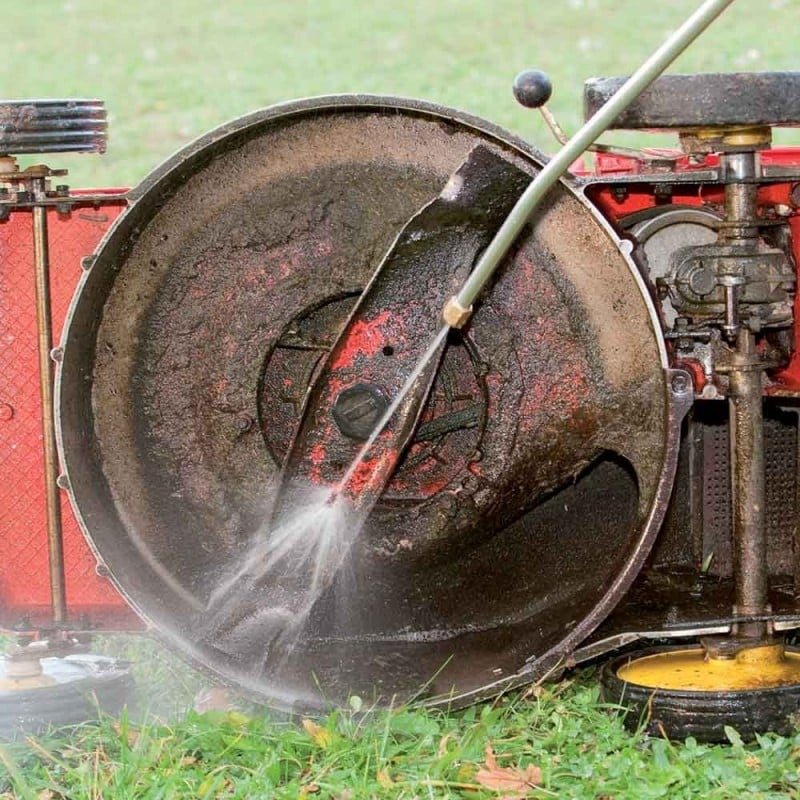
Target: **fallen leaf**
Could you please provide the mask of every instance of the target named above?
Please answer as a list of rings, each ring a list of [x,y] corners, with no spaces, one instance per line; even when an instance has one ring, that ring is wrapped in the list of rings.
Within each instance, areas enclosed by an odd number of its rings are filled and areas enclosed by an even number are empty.
[[[251,719],[249,716],[239,711],[229,711],[224,714],[223,721],[237,727],[245,727],[250,723]]]
[[[440,740],[438,747],[438,754],[439,758],[444,757],[447,753],[448,743],[453,737],[453,733],[451,732],[443,736]]]
[[[37,800],[53,800],[56,796],[51,789],[43,789],[37,796]]]
[[[200,691],[194,696],[193,707],[197,713],[202,714],[211,711],[231,711],[236,708],[235,695],[231,690],[225,687],[217,686],[213,686]]]
[[[376,777],[378,782],[381,787],[387,788],[393,785],[393,781],[389,775],[385,770],[378,770]]]
[[[485,788],[500,792],[513,793],[507,796],[524,795],[534,789],[541,783],[542,775],[540,768],[534,765],[529,765],[524,768],[506,768],[498,766],[496,758],[491,745],[487,743],[485,750],[485,765],[475,773],[474,780]]]
[[[351,695],[348,700],[348,704],[352,710],[356,713],[360,712],[363,706],[363,701],[361,697],[356,695]]]
[[[302,725],[314,743],[319,747],[323,749],[328,747],[332,740],[332,733],[309,719],[303,719]]]
[[[135,746],[139,735],[137,730],[128,727],[125,732],[126,736],[127,744],[131,747]],[[113,722],[112,728],[117,736],[123,736],[123,729],[119,722]]]
[[[319,791],[319,787],[315,784],[308,784],[301,786],[299,795],[297,800],[304,800],[310,795],[315,794]]]
[[[537,699],[541,698],[547,691],[543,685],[536,683],[529,687],[525,692],[522,699],[526,699],[532,696]]]

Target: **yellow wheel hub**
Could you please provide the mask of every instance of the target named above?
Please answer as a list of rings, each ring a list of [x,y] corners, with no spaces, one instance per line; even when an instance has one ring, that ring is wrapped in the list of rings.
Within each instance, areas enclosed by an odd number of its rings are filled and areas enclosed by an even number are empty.
[[[716,692],[749,690],[781,687],[800,683],[800,653],[785,650],[782,643],[755,647],[741,650],[732,658],[709,657],[704,648],[696,647],[654,654],[633,660],[618,669],[617,675],[623,681],[645,687],[673,690]]]

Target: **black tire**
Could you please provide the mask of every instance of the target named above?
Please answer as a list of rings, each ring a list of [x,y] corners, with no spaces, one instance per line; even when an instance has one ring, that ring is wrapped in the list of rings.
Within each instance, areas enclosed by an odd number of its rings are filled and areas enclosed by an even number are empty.
[[[625,728],[632,731],[642,730],[648,734],[676,739],[694,738],[698,741],[711,743],[728,741],[725,731],[726,726],[734,728],[744,740],[753,740],[757,733],[772,732],[787,736],[795,731],[800,710],[800,684],[789,686],[741,691],[727,691],[713,692],[655,689],[626,682],[618,677],[618,670],[633,660],[646,656],[685,649],[685,645],[680,647],[663,647],[636,651],[616,658],[606,663],[601,670],[601,687],[605,702],[624,707],[626,711],[624,719]]]
[[[70,152],[105,153],[107,136],[107,121],[103,101],[82,99],[0,101],[0,154],[8,155]]]
[[[25,689],[0,689],[0,740],[12,739],[22,735],[38,734],[48,729],[74,725],[97,719],[101,715],[118,715],[125,705],[131,705],[134,686],[130,663],[107,657],[92,655],[78,655],[62,659],[50,658],[42,660],[44,674],[55,677],[60,682],[50,685]]]

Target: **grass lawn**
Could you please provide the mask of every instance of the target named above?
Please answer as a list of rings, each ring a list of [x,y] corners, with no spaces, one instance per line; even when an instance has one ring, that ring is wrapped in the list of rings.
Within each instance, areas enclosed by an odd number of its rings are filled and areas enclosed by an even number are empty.
[[[690,740],[681,745],[624,731],[618,710],[602,706],[591,668],[579,671],[567,679],[457,712],[399,709],[367,715],[347,709],[320,720],[282,720],[252,708],[231,712],[184,713],[201,681],[152,642],[120,639],[98,644],[107,651],[135,657],[140,709],[129,717],[0,747],[0,760],[8,772],[0,778],[0,799],[42,800],[117,798],[268,798],[338,800],[457,798],[468,800],[533,797],[639,800],[646,798],[790,798],[800,796],[800,734],[791,738],[768,735],[745,747],[730,730],[731,746],[707,746]]]
[[[256,108],[293,97],[353,91],[421,97],[465,109],[521,133],[547,151],[554,146],[538,115],[516,106],[509,90],[515,72],[532,65],[550,73],[556,89],[550,106],[568,132],[579,125],[582,80],[592,75],[629,73],[700,0],[556,0],[505,0],[496,4],[481,0],[322,0],[209,2],[205,0],[33,0],[4,4],[1,76],[5,98],[91,96],[107,100],[112,137],[106,157],[51,158],[50,165],[70,167],[72,186],[132,185],[175,149],[214,126]],[[744,747],[732,731],[730,747],[677,744],[624,733],[618,713],[601,706],[590,669],[559,683],[458,712],[396,710],[366,716],[349,709],[305,726],[270,718],[260,711],[184,713],[202,680],[151,643],[115,641],[102,646],[134,654],[141,696],[139,716],[0,747],[0,799],[53,800],[88,798],[390,798],[510,798],[512,789],[537,784],[529,796],[576,798],[800,798],[800,738],[766,736]],[[799,67],[793,33],[800,29],[798,0],[740,0],[677,64],[678,71],[785,70]],[[627,135],[614,137],[622,143],[665,142]],[[777,141],[800,143],[800,134],[781,132]]]

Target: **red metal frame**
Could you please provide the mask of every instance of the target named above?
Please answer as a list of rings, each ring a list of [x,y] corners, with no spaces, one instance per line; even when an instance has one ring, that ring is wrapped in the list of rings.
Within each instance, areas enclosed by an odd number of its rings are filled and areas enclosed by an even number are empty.
[[[599,183],[590,187],[587,194],[609,220],[616,224],[627,215],[657,206],[660,202],[647,185],[629,184],[622,186]],[[792,189],[799,185],[795,182],[777,182],[761,187],[758,196],[760,207],[768,212],[780,207],[792,233],[792,252],[800,285],[800,209],[792,200]],[[795,299],[794,352],[786,368],[770,376],[773,384],[766,389],[766,394],[800,396],[800,290]],[[696,185],[674,184],[671,188],[669,204],[698,206],[722,213],[724,206],[724,186],[705,186],[699,191]],[[597,155],[594,175],[600,177],[607,176],[617,178],[641,173],[640,164],[633,160],[614,156]],[[800,147],[785,147],[761,152],[762,166],[790,167],[800,169]],[[718,157],[711,155],[701,164],[691,164],[685,155],[678,160],[675,169],[688,172],[718,167]],[[705,379],[701,366],[681,362],[682,367],[687,368],[694,373],[701,389]],[[615,192],[615,187],[626,190]]]
[[[51,619],[47,559],[47,538],[44,491],[40,397],[38,384],[31,211],[14,210],[0,226],[0,476],[0,628],[11,628],[47,625]],[[91,253],[124,206],[118,199],[94,206],[76,206],[69,215],[59,215],[54,208],[49,214],[53,340],[59,342],[64,320],[81,271],[81,258]],[[96,560],[81,533],[65,494],[62,503],[67,597],[71,620],[85,620],[98,628],[133,629],[140,627],[139,621],[108,580],[97,575]],[[103,190],[101,194],[118,194],[118,190]]]

